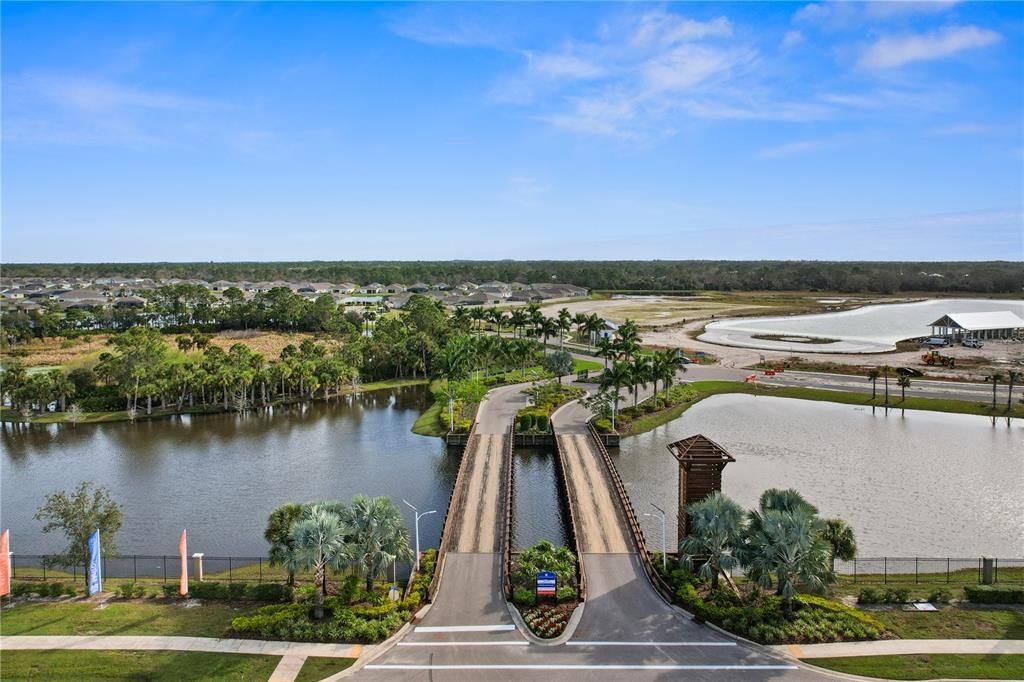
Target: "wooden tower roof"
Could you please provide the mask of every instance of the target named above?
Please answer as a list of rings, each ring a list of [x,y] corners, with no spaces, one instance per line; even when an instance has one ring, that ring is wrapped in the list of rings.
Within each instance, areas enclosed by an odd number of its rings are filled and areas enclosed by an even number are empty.
[[[718,462],[723,465],[736,461],[724,448],[709,438],[701,434],[697,434],[670,444],[666,446],[680,463],[705,463]]]

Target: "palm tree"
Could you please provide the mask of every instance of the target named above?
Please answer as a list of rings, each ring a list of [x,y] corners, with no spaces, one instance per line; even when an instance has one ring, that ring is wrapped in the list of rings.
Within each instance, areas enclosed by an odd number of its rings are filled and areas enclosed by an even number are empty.
[[[868,380],[872,382],[872,402],[876,397],[876,383],[878,378],[881,377],[881,371],[877,368],[872,368],[868,374]]]
[[[663,381],[664,387],[664,399],[666,406],[668,402],[669,390],[674,381],[675,376],[679,371],[686,372],[687,368],[681,352],[677,349],[665,349],[654,354],[654,375],[655,381],[659,380]],[[657,391],[657,385],[655,382],[655,394]]]
[[[617,349],[613,341],[607,337],[603,337],[597,340],[597,355],[604,359],[604,367],[607,371],[609,360],[615,360],[618,355]]]
[[[313,569],[316,588],[314,595],[314,618],[318,620],[323,618],[323,593],[326,582],[326,570],[329,566],[336,569],[353,561],[345,538],[352,532],[352,528],[335,512],[320,504],[314,504],[306,508],[302,518],[292,526],[291,539],[295,543],[296,563]]]
[[[888,379],[892,369],[889,365],[883,365],[880,369],[881,373],[884,378],[885,405],[888,405],[889,397],[889,384]]]
[[[744,553],[748,577],[761,587],[770,587],[774,578],[778,579],[778,593],[782,599],[782,609],[787,619],[793,615],[792,601],[799,585],[813,592],[821,592],[825,586],[834,580],[834,575],[829,568],[830,546],[823,536],[824,524],[811,512],[803,507],[792,511],[770,509],[762,514],[758,528],[749,528]]]
[[[652,361],[650,356],[642,355],[638,355],[635,359],[631,367],[630,376],[631,374],[632,391],[634,399],[634,410],[636,410],[638,403],[638,392],[640,387],[646,388],[647,384],[651,377],[652,371]]]
[[[50,382],[50,387],[52,394],[57,397],[59,409],[61,412],[65,411],[67,398],[74,395],[75,389],[75,385],[61,369],[54,369],[47,372]]]
[[[303,506],[296,503],[286,503],[273,511],[268,518],[267,526],[264,536],[266,540],[271,546],[269,552],[269,558],[271,566],[283,566],[288,572],[288,585],[293,585],[296,566],[295,542],[291,536],[291,531],[294,524],[303,517]]]
[[[466,377],[471,364],[474,348],[469,336],[453,336],[448,340],[434,368],[438,376],[446,380],[446,392],[448,397],[450,430],[454,431],[453,405],[454,397],[451,384],[453,380],[457,381]]]
[[[617,332],[619,349],[627,360],[632,360],[633,356],[640,350],[640,339],[638,330],[635,321],[627,319],[620,327]]]
[[[910,377],[904,375],[900,375],[897,380],[898,384],[901,389],[901,402],[905,402],[905,390],[911,386],[911,381]]]
[[[590,350],[594,340],[601,332],[605,326],[605,321],[595,314],[590,314],[587,319],[584,325],[584,329],[587,337],[587,345],[588,351]]]
[[[1006,380],[1006,377],[1002,374],[998,372],[994,372],[984,378],[987,381],[991,381],[993,386],[992,399],[992,409],[995,410],[996,406],[996,390],[999,382]]]
[[[367,592],[372,593],[375,579],[384,573],[389,565],[396,561],[405,561],[413,558],[413,552],[409,544],[409,531],[403,524],[401,511],[385,496],[371,498],[364,495],[356,495],[346,513],[346,520],[351,530],[350,564],[365,578]]]
[[[564,335],[570,331],[572,324],[572,316],[567,308],[564,308],[558,311],[557,323],[557,327],[559,331],[559,348],[562,349],[564,341]]]
[[[576,326],[576,338],[577,342],[582,342],[583,335],[586,331],[586,327],[589,317],[586,313],[580,312],[573,317],[573,322]]]
[[[561,329],[558,321],[554,318],[543,318],[543,316],[537,326],[537,330],[543,338],[543,349],[546,354],[547,342],[548,338],[555,336],[560,336]]]
[[[1016,382],[1024,380],[1024,372],[1016,370],[1009,370],[1007,373],[1008,391],[1007,398],[1007,410],[1008,412],[1012,410],[1012,395],[1014,386]]]
[[[742,544],[743,524],[743,510],[738,504],[718,491],[714,491],[700,501],[688,505],[687,512],[690,518],[689,534],[680,542],[679,549],[681,560],[685,568],[692,569],[694,556],[707,558],[697,573],[700,577],[711,580],[711,586],[713,590],[718,588],[720,574],[733,568],[739,564],[738,551]]]
[[[764,518],[770,512],[793,513],[799,511],[805,512],[813,516],[817,514],[817,508],[811,504],[795,489],[782,489],[772,488],[764,491],[759,499],[758,509],[749,511],[747,515],[748,521],[748,531],[753,534],[760,531],[764,525]],[[783,578],[780,574],[778,578],[777,594],[781,595]]]
[[[830,555],[830,569],[834,574],[836,558],[849,562],[855,558],[857,549],[855,535],[853,529],[843,519],[833,518],[825,520],[822,536],[829,544],[831,548]]]
[[[631,368],[629,364],[624,362],[614,362],[611,368],[603,373],[600,380],[599,386],[602,391],[609,389],[613,389],[612,429],[615,430],[616,424],[616,418],[618,410],[619,392],[622,386],[628,385],[631,380]]]
[[[520,308],[512,311],[509,318],[513,331],[514,337],[519,337],[518,330],[525,326],[530,319],[525,310]]]

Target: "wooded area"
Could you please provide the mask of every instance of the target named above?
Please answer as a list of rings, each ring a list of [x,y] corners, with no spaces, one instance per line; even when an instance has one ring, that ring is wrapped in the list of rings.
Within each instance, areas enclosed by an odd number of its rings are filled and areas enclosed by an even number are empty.
[[[1024,265],[1019,261],[953,262],[727,261],[313,261],[301,262],[4,264],[4,276],[15,277],[130,277],[249,281],[405,282],[448,283],[498,281],[531,283],[556,281],[599,290],[639,290],[662,291],[701,290],[810,290],[881,293],[936,292],[1012,293],[1024,290]]]

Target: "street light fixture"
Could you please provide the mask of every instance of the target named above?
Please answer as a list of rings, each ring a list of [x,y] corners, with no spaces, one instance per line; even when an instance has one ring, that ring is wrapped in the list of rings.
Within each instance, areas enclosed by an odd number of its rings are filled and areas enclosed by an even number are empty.
[[[666,535],[666,515],[663,509],[652,503],[650,504],[661,514],[657,515],[649,513],[643,513],[644,516],[655,517],[660,516],[662,528],[662,555],[663,571],[667,571],[667,558]]]
[[[420,546],[419,521],[421,517],[431,514],[436,513],[436,510],[427,511],[422,513],[419,513],[416,507],[404,499],[402,501],[414,511],[415,519],[415,532],[416,558],[415,569],[417,573],[420,571]]]

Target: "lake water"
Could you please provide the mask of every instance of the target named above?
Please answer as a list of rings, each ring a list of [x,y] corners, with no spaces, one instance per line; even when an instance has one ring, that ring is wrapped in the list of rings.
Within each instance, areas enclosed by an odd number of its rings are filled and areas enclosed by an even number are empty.
[[[737,459],[723,470],[723,491],[746,508],[754,508],[762,491],[770,487],[796,488],[826,516],[839,516],[852,525],[857,534],[860,556],[931,556],[1024,558],[1024,420],[996,420],[981,416],[878,409],[761,396],[731,395],[712,397],[692,407],[678,419],[649,432],[623,440],[619,452],[612,455],[638,512],[651,511],[651,501],[669,511],[669,543],[677,535],[674,514],[678,500],[678,465],[665,445],[700,432],[719,443]],[[660,523],[649,517],[640,518],[651,547],[660,544]]]
[[[326,499],[349,501],[354,494],[388,495],[398,504],[412,528],[412,511],[400,503],[403,497],[423,510],[438,509],[438,513],[421,518],[421,545],[436,546],[460,457],[458,450],[447,451],[442,440],[413,434],[409,428],[429,402],[426,387],[413,387],[345,397],[339,401],[275,408],[273,412],[172,418],[145,422],[71,426],[23,426],[4,424],[0,441],[3,445],[1,523],[12,532],[13,551],[27,555],[61,549],[62,537],[41,535],[41,524],[31,518],[48,492],[72,488],[84,479],[107,486],[124,509],[124,523],[117,542],[122,553],[175,554],[181,528],[188,528],[190,551],[216,556],[266,554],[263,532],[268,513],[284,502]]]
[[[740,318],[713,322],[707,326],[701,340],[743,347],[812,352],[880,352],[894,349],[897,341],[931,335],[930,323],[949,313],[1011,311],[1024,319],[1024,300],[941,299],[914,303],[877,305],[867,306],[847,311],[809,315]],[[836,339],[842,343],[828,344],[789,344],[774,340],[754,339],[751,335],[778,335],[801,336]]]
[[[553,448],[516,448],[514,452],[514,487],[513,506],[514,526],[513,547],[519,549],[531,547],[542,539],[548,539],[557,546],[567,544],[567,535],[559,493],[559,481],[555,464],[556,453]]]

